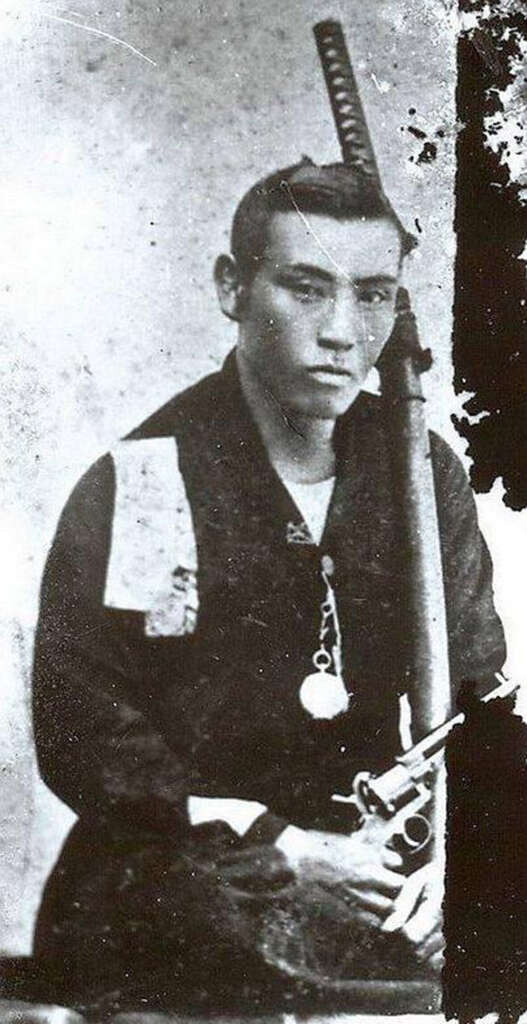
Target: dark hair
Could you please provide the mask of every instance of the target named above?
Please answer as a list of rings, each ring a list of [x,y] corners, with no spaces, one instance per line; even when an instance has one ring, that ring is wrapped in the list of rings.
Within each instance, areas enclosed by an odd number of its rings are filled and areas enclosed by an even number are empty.
[[[250,281],[258,269],[265,249],[268,223],[275,212],[286,212],[296,209],[304,213],[323,213],[339,219],[355,219],[361,217],[372,219],[388,218],[395,226],[401,238],[401,259],[416,245],[416,239],[405,230],[387,198],[372,178],[343,164],[318,166],[305,156],[301,162],[274,172],[251,187],[239,204],[234,215],[231,233],[231,252],[236,261],[241,278],[246,282]]]

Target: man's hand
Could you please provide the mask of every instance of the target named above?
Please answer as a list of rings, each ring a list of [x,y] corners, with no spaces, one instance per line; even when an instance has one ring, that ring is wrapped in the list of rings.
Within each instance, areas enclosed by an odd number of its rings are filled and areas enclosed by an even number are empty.
[[[443,879],[440,865],[433,860],[416,871],[406,879],[399,893],[393,903],[392,913],[386,918],[382,926],[384,932],[400,931],[413,944],[418,959],[429,964],[434,969],[441,969],[444,941],[441,927],[442,921]]]
[[[378,925],[394,909],[394,897],[400,892],[405,880],[401,872],[403,864],[401,856],[381,843],[375,844],[359,831],[349,836],[313,830],[303,830],[290,826],[284,831],[275,844],[284,854],[289,866],[299,881],[311,881],[332,886],[339,886],[345,894],[345,898],[361,911],[368,913]]]

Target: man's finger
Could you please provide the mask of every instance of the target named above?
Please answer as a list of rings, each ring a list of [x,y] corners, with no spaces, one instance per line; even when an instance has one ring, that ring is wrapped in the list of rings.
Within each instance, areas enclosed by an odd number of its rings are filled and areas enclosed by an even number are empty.
[[[442,949],[432,955],[427,961],[427,966],[432,970],[439,974],[444,966],[444,956],[443,949]]]
[[[423,889],[423,882],[417,871],[406,880],[399,894],[394,901],[394,908],[392,913],[385,921],[383,925],[383,931],[390,932],[400,929],[406,922],[415,909],[421,896]]]
[[[416,952],[420,960],[424,962],[429,960],[444,948],[444,937],[440,929],[435,929],[431,935],[420,944]]]
[[[380,866],[370,870],[370,879],[365,881],[365,888],[370,889],[374,889],[378,892],[392,897],[399,893],[405,882],[405,877],[387,868]]]
[[[411,941],[416,944],[421,943],[430,936],[439,925],[441,917],[441,907],[437,900],[433,897],[427,897],[422,904],[417,910],[406,922],[402,930]]]
[[[403,868],[403,859],[401,855],[394,850],[388,847],[385,847],[383,853],[383,864],[387,867],[396,870]]]
[[[356,903],[357,905],[380,914],[384,917],[393,908],[393,900],[373,890],[361,890],[350,887],[347,891],[347,901]]]
[[[427,960],[437,952],[443,948],[445,943],[441,923],[438,923],[434,929],[430,933],[417,947],[416,951],[420,959]]]

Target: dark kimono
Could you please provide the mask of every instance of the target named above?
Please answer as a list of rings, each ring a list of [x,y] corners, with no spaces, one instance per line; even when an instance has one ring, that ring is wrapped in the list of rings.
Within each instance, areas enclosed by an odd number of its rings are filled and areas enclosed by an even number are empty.
[[[271,466],[240,389],[233,354],[222,369],[176,397],[131,435],[125,445],[164,439],[166,453],[176,449],[180,478],[167,509],[179,520],[189,558],[171,566],[171,590],[161,604],[126,597],[120,582],[111,591],[112,561],[127,532],[117,536],[117,462],[109,454],[94,465],[76,487],[61,518],[44,575],[34,668],[34,722],[40,768],[45,782],[79,815],[46,888],[36,931],[36,953],[67,959],[73,988],[86,993],[132,990],[150,1000],[153,993],[192,992],[192,999],[217,1001],[228,988],[252,993],[292,986],[280,937],[281,901],[294,885],[274,841],[285,825],[334,829],[349,827],[335,819],[331,794],[348,792],[357,770],[381,771],[400,752],[399,696],[406,691],[408,627],[394,519],[387,434],[380,399],[363,393],[336,426],[336,482],[321,543],[314,544],[290,495]],[[503,633],[493,605],[490,558],[477,526],[473,497],[458,459],[438,436],[431,438],[440,528],[453,687],[468,678],[487,686],[504,661]],[[326,593],[320,570],[322,555],[330,555],[336,570],[332,579],[343,633],[344,680],[351,697],[348,711],[331,720],[315,720],[303,709],[297,694],[318,644],[320,605]],[[344,978],[371,974],[371,944],[352,929],[352,918],[335,893],[320,890],[306,896],[323,927],[325,952],[350,947],[339,971]],[[269,808],[242,839],[224,823],[190,826],[187,810],[188,795],[243,798]],[[146,548],[138,543],[145,569],[125,567],[129,593],[144,584],[152,564]],[[127,491],[130,530],[156,526],[142,510],[134,514],[133,487]],[[392,937],[392,966],[381,956],[386,974],[404,972],[408,959]],[[160,541],[156,553],[168,558]]]

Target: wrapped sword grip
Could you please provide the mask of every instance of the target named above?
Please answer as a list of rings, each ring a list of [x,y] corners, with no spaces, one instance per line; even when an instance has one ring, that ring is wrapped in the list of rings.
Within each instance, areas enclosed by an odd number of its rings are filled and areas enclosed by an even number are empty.
[[[359,170],[374,179],[381,188],[379,174],[373,149],[369,136],[356,82],[342,28],[340,22],[328,20],[315,25],[313,30],[336,125],[344,163]]]

